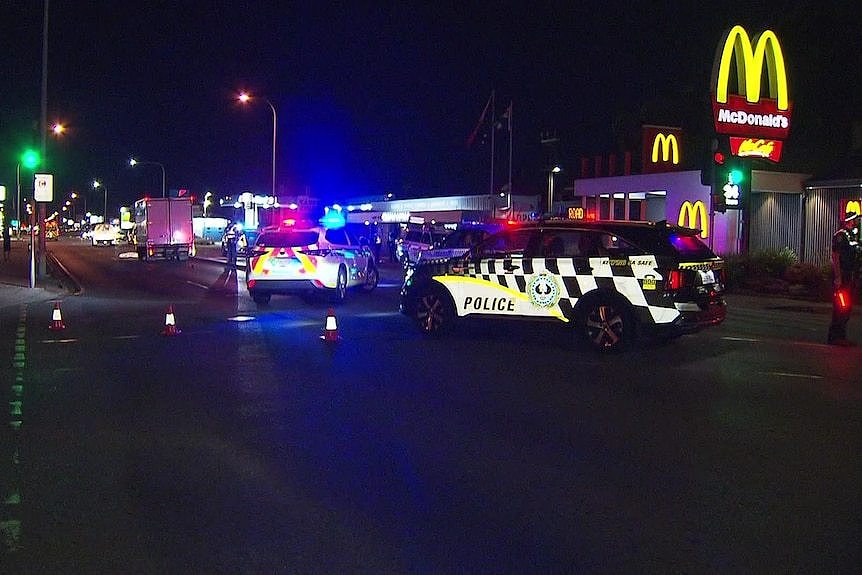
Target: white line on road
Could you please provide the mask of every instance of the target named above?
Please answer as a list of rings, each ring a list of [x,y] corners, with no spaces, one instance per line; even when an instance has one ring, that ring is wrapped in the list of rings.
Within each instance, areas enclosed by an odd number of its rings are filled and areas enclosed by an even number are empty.
[[[76,342],[79,340],[75,338],[71,339],[65,339],[45,340],[41,340],[41,343],[69,343]]]
[[[726,336],[721,338],[721,339],[731,341],[755,342],[758,342],[762,340],[755,338],[733,337]]]
[[[768,375],[780,376],[785,377],[807,379],[811,379],[816,380],[823,379],[823,376],[816,375],[810,374],[794,373],[784,372],[759,372],[757,373]]]
[[[210,290],[209,286],[195,282],[190,281],[186,279],[186,283],[205,290]]]

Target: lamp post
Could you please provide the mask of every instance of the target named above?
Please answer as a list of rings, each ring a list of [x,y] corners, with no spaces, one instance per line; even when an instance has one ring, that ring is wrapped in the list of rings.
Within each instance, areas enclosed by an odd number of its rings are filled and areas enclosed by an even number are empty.
[[[97,190],[100,187],[102,187],[104,191],[104,206],[103,219],[103,223],[109,223],[107,216],[107,187],[98,180],[94,180],[92,184],[93,188]]]
[[[137,165],[155,165],[160,167],[162,172],[162,198],[166,197],[166,173],[164,165],[158,162],[150,161],[145,161],[137,160],[134,158],[129,159],[129,166],[133,167]]]
[[[258,98],[263,99],[270,107],[272,114],[272,181],[272,197],[276,199],[276,158],[277,126],[277,114],[274,106],[268,98],[258,96]],[[243,91],[237,98],[240,102],[245,103],[249,102],[253,96]]]
[[[557,165],[552,168],[549,172],[548,189],[548,206],[547,206],[549,215],[551,215],[554,197],[554,174],[559,173],[563,170]]]

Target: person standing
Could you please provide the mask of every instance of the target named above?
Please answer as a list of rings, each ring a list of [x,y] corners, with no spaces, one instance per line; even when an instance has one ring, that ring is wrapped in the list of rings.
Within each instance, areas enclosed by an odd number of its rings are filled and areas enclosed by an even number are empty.
[[[11,237],[8,225],[4,225],[2,234],[3,238],[3,254],[4,262],[8,262],[10,258],[11,246]]]
[[[238,231],[235,224],[231,224],[225,234],[226,246],[227,266],[230,268],[236,268],[237,258]]]
[[[846,212],[842,226],[833,234],[831,251],[833,286],[833,314],[828,333],[827,341],[830,345],[847,346],[855,345],[847,337],[846,327],[852,312],[853,302],[858,295],[857,275],[860,262],[859,243],[856,227],[861,216],[857,213]]]

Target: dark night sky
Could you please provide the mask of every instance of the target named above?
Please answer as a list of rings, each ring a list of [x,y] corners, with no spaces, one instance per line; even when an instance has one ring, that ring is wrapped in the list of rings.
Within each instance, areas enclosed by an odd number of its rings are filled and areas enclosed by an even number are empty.
[[[488,192],[488,147],[464,145],[492,89],[496,90],[498,114],[514,100],[514,191],[528,194],[542,189],[546,160],[539,141],[542,130],[554,129],[560,140],[559,159],[569,175],[578,169],[578,157],[635,148],[641,123],[681,125],[702,145],[710,128],[709,85],[713,56],[723,29],[740,22],[751,34],[770,27],[782,41],[795,108],[792,134],[780,169],[824,174],[849,151],[851,121],[858,118],[862,48],[854,3],[791,2],[749,7],[744,3],[628,2],[492,3],[396,3],[375,7],[365,4],[218,2],[50,2],[48,120],[66,121],[70,131],[62,140],[48,139],[49,170],[56,174],[56,194],[87,190],[94,176],[108,183],[111,205],[160,190],[160,171],[153,166],[125,167],[130,155],[165,164],[169,188],[188,188],[197,195],[207,189],[226,194],[248,190],[265,193],[270,189],[272,115],[266,103],[243,107],[234,100],[240,88],[269,98],[278,110],[278,179],[286,193],[309,192],[329,199],[392,192],[399,196]],[[16,153],[27,144],[39,145],[42,1],[0,4],[0,159],[0,182],[14,189]],[[499,182],[505,181],[505,136],[500,132]]]

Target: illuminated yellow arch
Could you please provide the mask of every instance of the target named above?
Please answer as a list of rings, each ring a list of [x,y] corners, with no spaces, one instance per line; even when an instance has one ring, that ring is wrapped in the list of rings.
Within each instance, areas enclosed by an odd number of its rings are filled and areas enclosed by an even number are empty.
[[[784,58],[777,36],[770,30],[765,31],[755,38],[754,49],[748,34],[742,26],[736,25],[729,32],[724,41],[717,77],[716,100],[721,103],[727,102],[731,58],[735,53],[738,76],[739,93],[745,95],[747,103],[755,103],[760,100],[761,78],[765,59],[767,64],[770,96],[776,99],[779,110],[787,110],[789,101],[787,79]]]
[[[704,239],[709,237],[707,209],[702,201],[698,200],[693,203],[687,200],[681,205],[678,217],[678,225],[689,228],[701,230],[700,237]],[[701,225],[697,225],[698,219]]]

